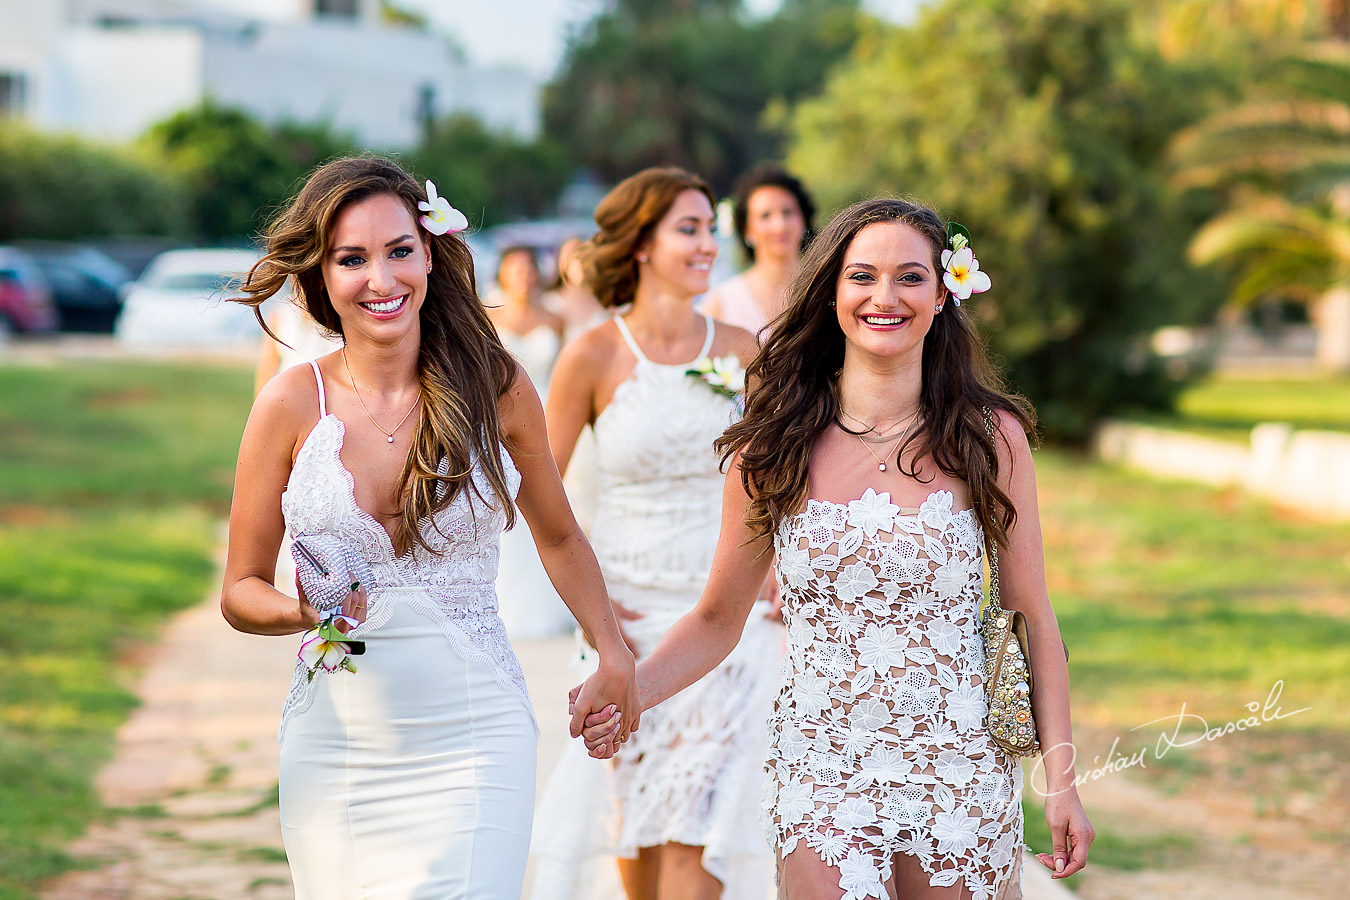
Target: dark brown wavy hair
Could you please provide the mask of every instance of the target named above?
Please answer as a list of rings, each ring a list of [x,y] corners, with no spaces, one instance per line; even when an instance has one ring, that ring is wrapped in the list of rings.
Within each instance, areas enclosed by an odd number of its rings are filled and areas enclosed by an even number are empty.
[[[652,167],[623,180],[600,201],[593,216],[600,230],[577,250],[585,272],[586,282],[600,303],[609,309],[633,302],[638,280],[637,249],[650,237],[659,221],[664,217],[680,194],[690,189],[704,193],[715,208],[716,200],[709,185],[698,176],[677,167]]]
[[[432,263],[425,300],[420,311],[421,343],[418,362],[422,402],[416,433],[404,465],[398,499],[400,516],[393,540],[400,553],[417,546],[431,550],[420,530],[421,521],[446,508],[466,486],[479,493],[471,478],[475,456],[483,468],[497,503],[514,525],[515,512],[498,449],[502,435],[497,403],[515,379],[516,364],[501,342],[478,297],[470,248],[458,234],[433,235],[419,228],[419,235],[430,251]],[[240,303],[251,306],[266,330],[260,306],[291,282],[294,299],[320,327],[342,336],[342,323],[326,294],[321,265],[329,251],[333,224],[340,211],[367,198],[388,194],[403,202],[415,220],[420,214],[417,203],[428,200],[422,185],[393,161],[371,155],[333,160],[314,171],[294,199],[276,217],[266,231],[266,252],[245,278]],[[448,461],[448,474],[438,473],[443,460]]]
[[[812,243],[789,290],[786,309],[747,372],[750,387],[745,416],[725,432],[716,445],[725,462],[739,451],[742,483],[751,499],[747,523],[757,536],[772,538],[783,519],[801,510],[807,498],[809,458],[816,439],[839,415],[835,382],[844,362],[845,340],[832,305],[845,252],[861,230],[875,223],[900,222],[915,228],[932,246],[934,272],[941,273],[940,256],[946,242],[946,224],[928,207],[904,200],[884,198],[861,201],[839,213]],[[906,474],[917,478],[918,461],[929,456],[942,472],[967,484],[975,513],[986,534],[1003,546],[1017,516],[1011,500],[997,484],[999,466],[995,444],[984,425],[984,409],[1008,411],[1028,433],[1034,434],[1034,411],[1024,399],[1007,391],[992,366],[967,314],[955,303],[948,302],[923,340],[919,425],[897,450],[897,465],[911,445],[919,445]]]

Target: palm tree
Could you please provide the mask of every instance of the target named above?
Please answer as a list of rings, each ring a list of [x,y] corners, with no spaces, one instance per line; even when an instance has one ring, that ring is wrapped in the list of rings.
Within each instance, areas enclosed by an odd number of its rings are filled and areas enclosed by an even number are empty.
[[[1231,261],[1239,270],[1232,300],[1245,305],[1277,296],[1307,302],[1318,329],[1318,359],[1324,366],[1350,372],[1350,50],[1342,44],[1316,46],[1299,56],[1280,60],[1260,89],[1241,106],[1214,115],[1178,136],[1173,149],[1182,186],[1228,187],[1232,193],[1229,208],[1198,231],[1189,250],[1197,263]]]

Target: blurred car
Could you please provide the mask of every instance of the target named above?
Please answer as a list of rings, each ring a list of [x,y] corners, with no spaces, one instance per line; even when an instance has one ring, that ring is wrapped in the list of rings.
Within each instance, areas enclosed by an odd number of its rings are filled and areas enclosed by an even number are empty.
[[[61,330],[68,331],[111,333],[122,306],[122,287],[132,279],[127,269],[97,249],[79,244],[49,241],[26,241],[15,243],[33,258],[51,287],[53,301],[59,314]]]
[[[56,308],[52,301],[51,289],[38,266],[27,253],[12,247],[0,247],[0,332],[46,332],[56,328],[59,320]]]
[[[228,301],[229,297],[238,296],[238,283],[259,258],[259,254],[251,250],[220,249],[169,250],[156,257],[140,278],[128,286],[122,313],[115,332],[118,339],[126,343],[153,344],[229,345],[255,342],[262,333],[250,307]]]

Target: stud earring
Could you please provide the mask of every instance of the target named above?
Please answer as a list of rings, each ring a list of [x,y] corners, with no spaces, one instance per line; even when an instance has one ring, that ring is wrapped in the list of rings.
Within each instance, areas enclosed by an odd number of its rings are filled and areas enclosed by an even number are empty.
[[[942,309],[943,309],[942,305],[936,305],[934,310],[935,314],[940,313],[941,313]]]
[[[646,263],[648,261],[648,257],[644,254],[639,254],[636,258],[638,262],[642,263]]]

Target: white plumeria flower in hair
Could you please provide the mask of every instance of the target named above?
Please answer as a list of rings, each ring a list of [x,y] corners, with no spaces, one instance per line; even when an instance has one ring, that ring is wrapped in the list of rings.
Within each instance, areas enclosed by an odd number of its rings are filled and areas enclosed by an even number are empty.
[[[987,274],[979,270],[979,265],[969,245],[969,236],[963,226],[953,222],[948,225],[949,248],[942,251],[941,260],[944,269],[943,282],[951,295],[952,302],[958,306],[973,294],[990,290],[991,282]]]
[[[429,178],[425,184],[428,200],[419,202],[418,208],[427,214],[419,217],[419,222],[428,232],[438,235],[463,231],[468,227],[468,221],[465,215],[450,205],[449,201],[438,195],[436,187]]]

